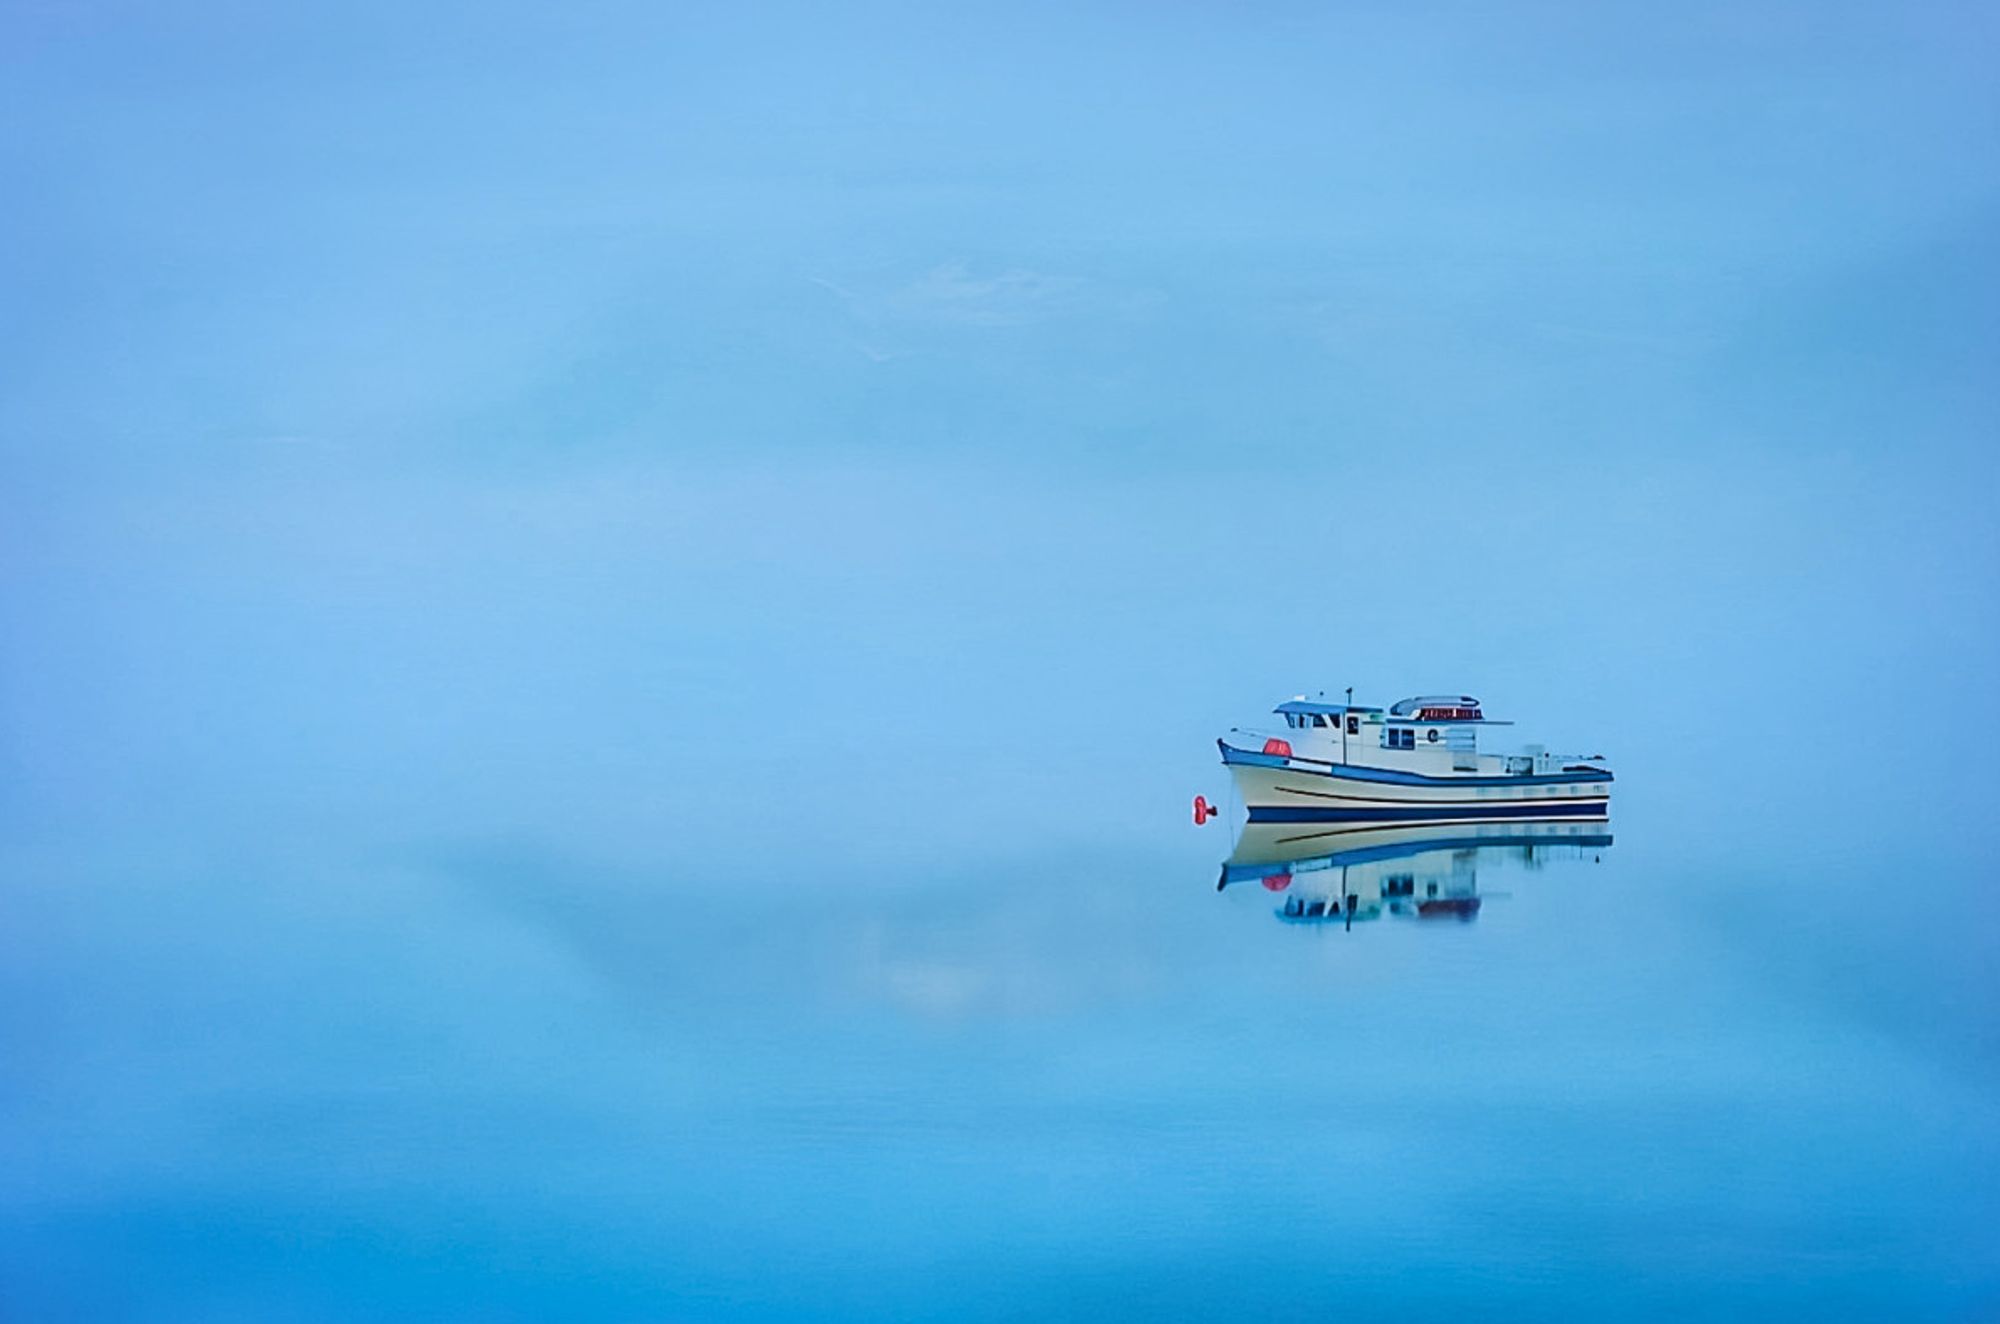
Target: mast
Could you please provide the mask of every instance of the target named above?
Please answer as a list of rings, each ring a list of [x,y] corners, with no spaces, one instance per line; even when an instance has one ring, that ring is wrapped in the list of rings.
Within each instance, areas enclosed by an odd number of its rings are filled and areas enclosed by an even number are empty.
[[[1346,765],[1348,761],[1347,739],[1348,725],[1352,708],[1352,699],[1353,687],[1349,686],[1346,690],[1346,707],[1341,715],[1342,751],[1342,764]]]

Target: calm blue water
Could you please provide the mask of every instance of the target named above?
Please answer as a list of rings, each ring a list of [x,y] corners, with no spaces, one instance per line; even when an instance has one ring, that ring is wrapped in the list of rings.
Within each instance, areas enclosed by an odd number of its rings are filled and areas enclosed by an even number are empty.
[[[1268,472],[956,479],[927,465],[753,470],[616,464],[572,473],[386,474],[374,460],[289,455],[205,479],[53,477],[7,531],[0,872],[0,1315],[28,1320],[1444,1317],[1968,1319],[2000,1306],[2000,891],[1995,886],[1992,582],[1981,491],[1892,464],[1820,472],[1692,460],[1528,476],[1440,542],[1409,544],[1403,505],[1382,501],[1301,544],[1315,518],[1217,519],[1270,498]],[[1301,688],[1356,684],[1359,699],[1466,691],[1550,748],[1606,753],[1618,773],[1610,846],[1587,860],[1476,860],[1477,918],[1287,925],[1262,886],[1215,887],[1228,833],[1188,822],[1191,794],[1226,795],[1213,737]],[[1506,532],[1582,510],[1598,528],[1557,547]],[[1342,613],[1318,606],[1345,584],[1382,586]]]
[[[9,1319],[1358,1317],[1979,1318],[2000,1304],[1991,869],[1935,833],[1804,840],[1749,820],[1670,824],[1627,785],[1610,848],[1476,851],[1419,877],[1456,877],[1482,898],[1472,920],[1381,914],[1350,925],[1281,923],[1284,893],[1215,882],[1228,837],[1165,814],[1150,841],[1048,851],[1027,828],[987,854],[909,849],[875,869],[839,869],[769,838],[728,857],[624,859],[497,841],[347,855],[308,840],[138,852],[112,838],[15,853],[9,859],[0,1276]]]

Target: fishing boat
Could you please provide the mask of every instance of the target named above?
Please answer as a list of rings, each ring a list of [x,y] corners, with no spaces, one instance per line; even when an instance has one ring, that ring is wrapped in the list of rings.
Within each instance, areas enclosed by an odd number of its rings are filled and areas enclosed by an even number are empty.
[[[1508,722],[1486,717],[1479,699],[1466,695],[1416,696],[1384,708],[1353,704],[1295,697],[1273,710],[1285,726],[1267,731],[1232,730],[1217,742],[1250,824],[1290,825],[1319,835],[1398,824],[1451,825],[1607,820],[1612,774],[1601,755],[1556,755],[1535,744],[1510,753],[1483,749]],[[1197,823],[1216,811],[1197,797]]]

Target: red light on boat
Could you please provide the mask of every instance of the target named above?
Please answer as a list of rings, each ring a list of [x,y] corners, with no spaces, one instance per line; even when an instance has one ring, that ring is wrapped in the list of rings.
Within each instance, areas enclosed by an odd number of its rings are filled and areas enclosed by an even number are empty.
[[[1289,758],[1292,754],[1292,747],[1286,739],[1271,737],[1265,741],[1262,753],[1269,755],[1277,755]]]
[[[1193,818],[1196,826],[1203,826],[1209,818],[1219,816],[1220,811],[1217,807],[1209,804],[1203,796],[1198,794],[1193,799]]]
[[[1292,875],[1288,872],[1264,876],[1261,880],[1261,884],[1266,890],[1274,893],[1282,891],[1289,887],[1292,881]]]

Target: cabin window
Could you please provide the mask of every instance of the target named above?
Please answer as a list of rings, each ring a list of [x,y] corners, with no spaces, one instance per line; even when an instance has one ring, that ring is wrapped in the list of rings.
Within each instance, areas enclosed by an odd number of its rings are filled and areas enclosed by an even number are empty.
[[[1397,749],[1413,750],[1415,746],[1415,733],[1413,729],[1407,728],[1391,728],[1386,731],[1386,743],[1388,748]]]
[[[1312,718],[1313,725],[1320,728],[1324,728],[1326,724],[1325,716],[1321,714],[1314,714]]]
[[[1359,735],[1359,718],[1350,714],[1346,719],[1346,731],[1349,736]]]

